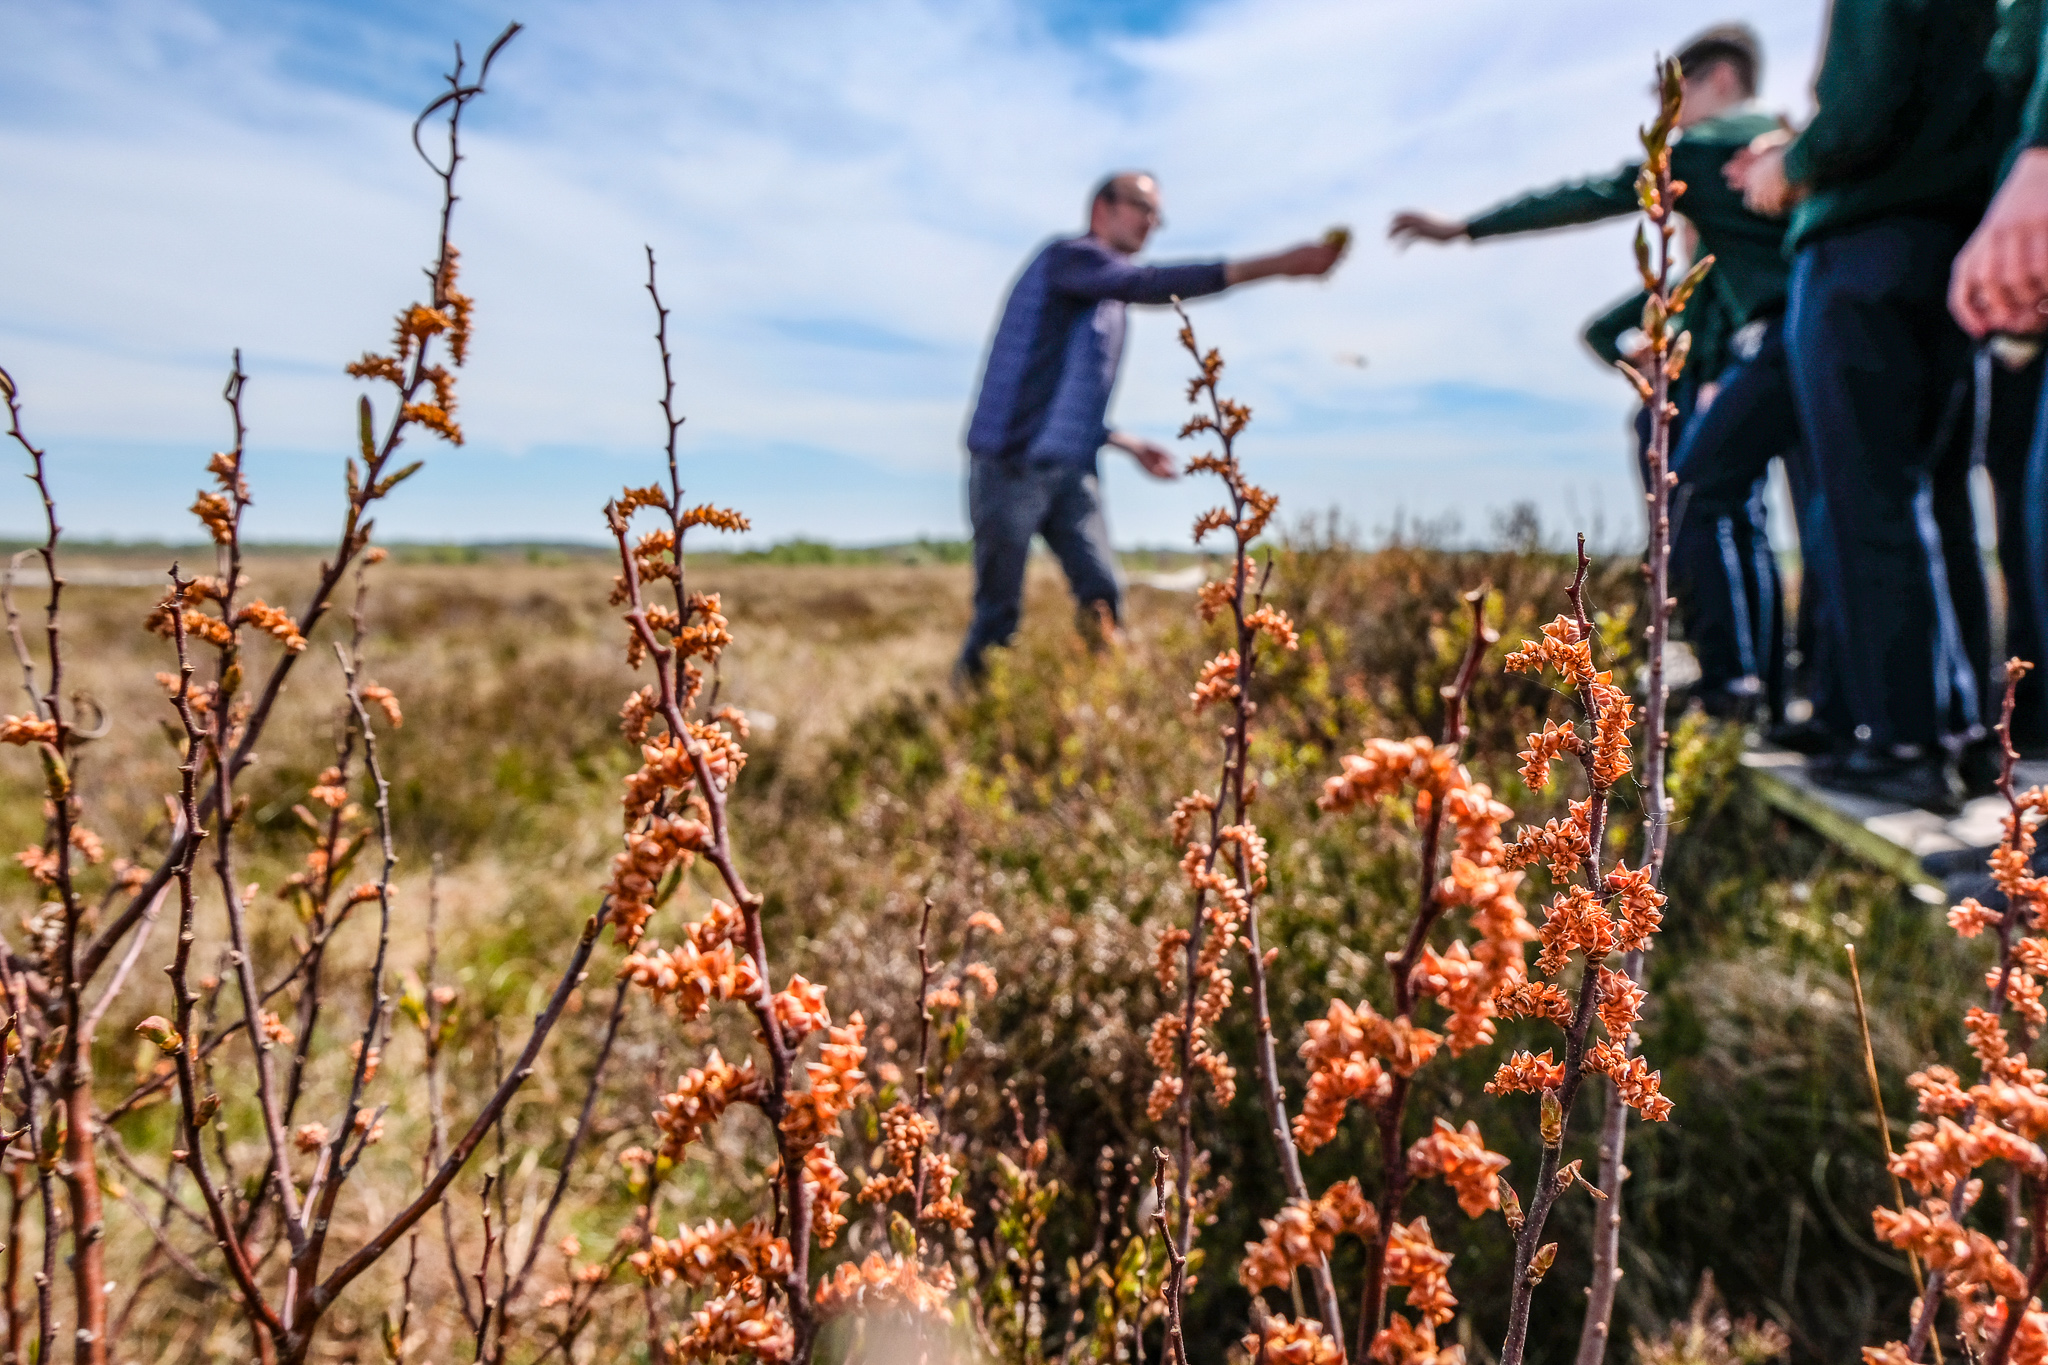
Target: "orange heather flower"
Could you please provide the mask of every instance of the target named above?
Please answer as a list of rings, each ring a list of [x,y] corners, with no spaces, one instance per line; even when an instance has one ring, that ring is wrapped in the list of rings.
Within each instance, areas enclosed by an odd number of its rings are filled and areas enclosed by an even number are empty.
[[[34,743],[54,743],[57,736],[56,722],[32,717],[20,717],[10,714],[0,718],[0,743],[23,745]],[[174,690],[177,681],[173,678]]]
[[[1623,972],[1617,972],[1603,966],[1598,969],[1599,1016],[1606,1031],[1617,1044],[1625,1044],[1640,1017],[1641,1006],[1648,993]]]
[[[819,1246],[829,1247],[835,1244],[838,1234],[848,1221],[841,1211],[849,1196],[845,1192],[846,1173],[839,1166],[829,1147],[821,1144],[811,1148],[804,1158],[805,1182],[814,1208],[813,1231]]]
[[[1235,580],[1213,580],[1202,583],[1198,591],[1197,610],[1204,624],[1212,624],[1219,615],[1231,607],[1236,595]]]
[[[679,1281],[694,1287],[713,1285],[724,1288],[751,1278],[780,1278],[787,1275],[793,1263],[787,1239],[776,1235],[757,1219],[736,1227],[730,1220],[707,1222],[698,1227],[680,1227],[675,1238],[649,1237],[645,1249],[631,1256],[628,1262],[637,1273],[659,1284],[668,1285]]]
[[[972,1227],[973,1213],[954,1191],[961,1176],[950,1155],[939,1153],[932,1157],[927,1168],[927,1183],[932,1196],[918,1213],[921,1219],[928,1222],[947,1224],[962,1232]]]
[[[1299,640],[1297,629],[1287,614],[1270,604],[1261,606],[1247,617],[1245,623],[1250,628],[1262,631],[1279,647],[1289,651],[1297,651]]]
[[[1615,927],[1597,897],[1584,886],[1572,885],[1559,892],[1546,909],[1546,918],[1540,932],[1543,949],[1537,960],[1537,969],[1546,976],[1553,976],[1563,969],[1573,951],[1582,952],[1589,963],[1597,962],[1614,951],[1616,944]]]
[[[1439,1350],[1432,1327],[1416,1327],[1404,1314],[1390,1314],[1389,1325],[1375,1334],[1368,1356],[1378,1365],[1463,1365],[1463,1349],[1454,1345]]]
[[[1519,869],[1540,861],[1548,861],[1553,880],[1563,883],[1591,858],[1590,800],[1570,802],[1568,818],[1550,820],[1540,828],[1525,826],[1515,842],[1505,848],[1502,860],[1505,867]]]
[[[872,1204],[912,1191],[917,1164],[928,1143],[939,1134],[939,1122],[906,1099],[895,1104],[881,1115],[882,1156],[898,1173],[893,1176],[871,1176],[864,1184],[859,1197],[861,1202]]]
[[[1524,982],[1513,986],[1505,986],[1494,994],[1494,1003],[1501,1013],[1518,1018],[1547,1018],[1562,1026],[1569,1023],[1573,1009],[1570,997],[1558,987],[1547,983]]]
[[[955,1284],[951,1268],[943,1263],[926,1269],[915,1260],[875,1251],[859,1263],[843,1262],[819,1285],[815,1295],[817,1304],[829,1314],[859,1309],[898,1309],[914,1315],[942,1315]]]
[[[1613,685],[1611,672],[1601,672],[1590,683],[1595,729],[1589,779],[1596,790],[1606,790],[1632,770],[1628,731],[1635,718],[1636,710],[1626,690]]]
[[[784,1362],[793,1358],[795,1349],[794,1329],[780,1310],[767,1300],[767,1290],[759,1280],[746,1280],[714,1298],[691,1315],[689,1332],[668,1344],[667,1351],[676,1361],[705,1362],[739,1359],[766,1362]]]
[[[1296,1270],[1332,1253],[1338,1235],[1353,1235],[1370,1242],[1378,1235],[1378,1213],[1366,1200],[1355,1177],[1332,1187],[1317,1201],[1289,1200],[1274,1218],[1261,1221],[1263,1240],[1246,1244],[1246,1255],[1239,1269],[1239,1280],[1254,1294],[1265,1288],[1287,1289]]]
[[[807,1089],[788,1096],[788,1108],[781,1122],[782,1131],[795,1142],[814,1146],[836,1131],[840,1116],[870,1091],[861,1068],[867,1054],[864,1044],[866,1026],[860,1013],[854,1013],[845,1027],[830,1027],[818,1062],[806,1063]]]
[[[1964,899],[1947,912],[1947,922],[1962,938],[1969,939],[1986,929],[1995,928],[2002,919],[2002,913],[1986,908],[1974,896]]]
[[[1468,776],[1456,760],[1456,746],[1438,745],[1421,736],[1404,741],[1368,739],[1357,754],[1346,755],[1339,761],[1343,772],[1327,780],[1317,805],[1326,812],[1348,811],[1362,805],[1376,805],[1411,785],[1437,799],[1454,790],[1472,786]]]
[[[1550,764],[1564,753],[1579,754],[1584,749],[1576,728],[1571,725],[1558,726],[1554,721],[1546,720],[1542,732],[1528,735],[1529,748],[1517,755],[1523,760],[1521,778],[1532,792],[1543,790],[1550,782]]]
[[[1407,1308],[1416,1312],[1423,1326],[1434,1327],[1449,1321],[1454,1315],[1457,1301],[1450,1289],[1447,1274],[1453,1255],[1435,1248],[1427,1219],[1420,1216],[1404,1226],[1397,1223],[1391,1226],[1384,1267],[1386,1283],[1407,1289]]]
[[[287,651],[295,653],[302,651],[307,643],[293,618],[283,609],[270,606],[258,598],[237,612],[235,618],[235,624],[250,624],[271,635],[281,643]]]
[[[1461,1132],[1439,1116],[1434,1118],[1432,1132],[1415,1143],[1408,1152],[1408,1170],[1413,1177],[1440,1176],[1455,1191],[1460,1208],[1472,1219],[1489,1210],[1500,1208],[1499,1173],[1510,1164],[1508,1157],[1487,1150],[1476,1122],[1468,1121]]]
[[[402,710],[396,694],[389,688],[372,683],[364,686],[361,690],[362,699],[381,708],[393,728],[402,728],[404,722]]]
[[[1660,1093],[1661,1072],[1651,1072],[1642,1056],[1626,1056],[1618,1044],[1602,1041],[1594,1043],[1587,1053],[1587,1066],[1608,1075],[1614,1082],[1624,1102],[1649,1121],[1661,1122],[1667,1119],[1674,1105]]]
[[[773,1013],[784,1034],[785,1041],[794,1048],[811,1034],[830,1025],[830,1013],[825,1003],[826,987],[821,983],[813,983],[800,975],[793,975],[787,987],[772,998]]]
[[[1547,1049],[1534,1055],[1525,1050],[1514,1053],[1497,1071],[1495,1076],[1485,1087],[1485,1093],[1497,1095],[1519,1092],[1537,1093],[1562,1086],[1565,1073],[1564,1065],[1553,1061],[1552,1052]]]
[[[1573,687],[1585,686],[1594,680],[1590,642],[1579,639],[1577,624],[1561,614],[1542,629],[1543,640],[1539,641],[1524,640],[1520,649],[1505,656],[1504,665],[1507,671],[1536,673],[1548,668],[1557,672]]]
[[[1204,665],[1194,691],[1188,695],[1197,715],[1212,703],[1233,701],[1240,695],[1236,678],[1240,665],[1238,651],[1231,650],[1220,654]]]
[[[676,1090],[660,1098],[662,1108],[653,1115],[655,1126],[665,1135],[660,1153],[672,1161],[680,1160],[683,1150],[734,1103],[759,1099],[762,1084],[749,1057],[736,1066],[726,1062],[714,1046],[701,1067],[691,1068],[679,1079]]]
[[[227,545],[234,536],[234,523],[232,507],[227,497],[218,493],[200,492],[190,510],[203,522],[216,544]]]
[[[1267,1318],[1263,1330],[1246,1335],[1240,1343],[1247,1356],[1259,1365],[1343,1365],[1345,1355],[1341,1345],[1324,1331],[1321,1323],[1310,1318],[1294,1321],[1275,1315]]]
[[[1629,952],[1642,950],[1661,925],[1661,911],[1667,899],[1655,887],[1650,870],[1646,867],[1630,871],[1623,862],[1606,876],[1606,889],[1618,898],[1617,908],[1621,922],[1615,937],[1615,950]]]
[[[1919,1093],[1918,1107],[1920,1112],[1932,1116],[1960,1116],[1968,1109],[1973,1101],[1960,1087],[1960,1076],[1947,1066],[1935,1065],[1910,1075],[1907,1082]]]
[[[713,1000],[749,1000],[757,996],[762,986],[751,958],[737,952],[730,943],[719,943],[707,951],[699,950],[694,943],[686,942],[673,949],[649,949],[632,951],[621,963],[619,976],[647,990],[659,1000],[672,1000],[682,1020],[699,1018]]]
[[[742,532],[751,528],[751,522],[745,515],[734,510],[715,507],[708,503],[685,511],[679,520],[684,528],[705,525],[727,532]]]

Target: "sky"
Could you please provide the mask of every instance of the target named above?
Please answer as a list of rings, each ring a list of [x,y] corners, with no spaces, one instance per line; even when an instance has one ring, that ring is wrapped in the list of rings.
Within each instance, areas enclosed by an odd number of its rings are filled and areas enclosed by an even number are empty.
[[[1823,0],[790,0],[0,0],[0,362],[19,383],[29,435],[48,450],[63,525],[74,536],[187,541],[206,456],[229,438],[220,391],[234,347],[243,351],[255,539],[324,539],[333,534],[358,391],[341,365],[387,340],[393,314],[421,293],[439,187],[410,149],[408,127],[460,41],[473,58],[510,19],[525,23],[468,115],[454,234],[476,310],[474,349],[458,381],[466,445],[415,444],[427,465],[379,514],[387,540],[602,540],[602,501],[660,468],[659,371],[643,248],[655,249],[671,317],[689,492],[748,512],[757,544],[803,536],[851,545],[965,534],[962,435],[989,332],[1010,281],[1039,244],[1081,228],[1087,190],[1107,169],[1145,167],[1161,180],[1169,219],[1147,253],[1159,261],[1259,254],[1351,225],[1357,245],[1328,281],[1265,281],[1193,306],[1202,340],[1227,356],[1226,386],[1255,411],[1240,453],[1291,518],[1330,515],[1368,537],[1419,524],[1481,539],[1513,504],[1535,502],[1550,530],[1632,538],[1639,499],[1624,429],[1631,398],[1577,343],[1581,323],[1631,289],[1627,223],[1526,238],[1396,251],[1383,228],[1402,207],[1466,215],[1526,189],[1620,164],[1647,115],[1652,58],[1713,21],[1747,19],[1764,35],[1766,109],[1805,115]],[[1186,373],[1169,314],[1135,308],[1114,425],[1169,441],[1183,418]],[[1210,488],[1151,481],[1114,450],[1102,460],[1113,535],[1124,546],[1182,546]],[[0,481],[0,536],[39,528],[31,488]]]

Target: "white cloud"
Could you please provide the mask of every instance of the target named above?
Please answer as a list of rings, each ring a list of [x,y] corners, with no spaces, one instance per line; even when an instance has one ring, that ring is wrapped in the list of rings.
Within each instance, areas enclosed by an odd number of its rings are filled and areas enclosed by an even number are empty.
[[[1075,223],[1087,185],[1106,167],[1145,164],[1161,174],[1170,204],[1162,256],[1263,250],[1346,221],[1360,232],[1353,260],[1327,285],[1267,284],[1201,307],[1197,320],[1260,415],[1250,453],[1297,510],[1337,506],[1365,527],[1457,507],[1475,529],[1501,504],[1534,496],[1559,517],[1629,507],[1619,387],[1577,351],[1579,321],[1629,287],[1622,227],[1467,249],[1392,253],[1378,231],[1397,207],[1471,211],[1530,185],[1617,163],[1645,109],[1650,54],[1710,21],[1747,14],[1772,44],[1771,102],[1800,111],[1820,14],[1754,4],[1472,0],[1214,0],[1160,37],[1057,42],[1018,0],[654,4],[652,0],[581,0],[548,8],[507,53],[475,115],[456,230],[480,325],[462,396],[471,449],[431,464],[385,518],[388,532],[461,538],[591,535],[601,490],[654,451],[653,366],[641,244],[660,252],[701,488],[746,503],[765,532],[855,540],[959,531],[957,443],[983,341],[1006,284],[1036,242]],[[404,92],[423,93],[438,35],[376,10],[201,6],[186,0],[103,0],[95,5],[12,7],[0,74],[0,260],[0,358],[24,384],[32,422],[69,474],[67,522],[82,532],[174,533],[184,521],[151,490],[180,486],[223,432],[217,392],[230,347],[246,348],[257,467],[278,479],[257,528],[278,537],[319,532],[354,393],[339,362],[382,341],[429,245],[435,185],[409,152]],[[1153,435],[1178,426],[1182,362],[1156,314],[1135,326],[1118,417]],[[1196,493],[1112,478],[1120,537],[1152,544],[1181,538]],[[477,5],[459,19],[473,50],[502,18]],[[26,529],[34,512],[17,490],[0,503],[0,529]]]

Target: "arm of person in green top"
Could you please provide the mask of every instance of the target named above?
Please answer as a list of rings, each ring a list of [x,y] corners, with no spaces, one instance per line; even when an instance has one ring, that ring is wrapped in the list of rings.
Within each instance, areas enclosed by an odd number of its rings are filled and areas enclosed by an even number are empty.
[[[1635,360],[1640,348],[1632,353],[1625,353],[1620,343],[1625,334],[1640,328],[1643,309],[1648,296],[1639,290],[1591,320],[1582,332],[1582,340],[1603,363],[1611,367],[1624,359]]]
[[[1608,175],[1571,181],[1508,201],[1470,219],[1458,221],[1416,211],[1405,211],[1394,216],[1388,236],[1403,245],[1416,241],[1445,241],[1539,231],[1585,224],[1632,214],[1640,210],[1633,188],[1639,166],[1627,165]]]
[[[2035,78],[2023,108],[2017,157],[1980,225],[1957,258],[1951,274],[1950,307],[1959,324],[1979,338],[1993,332],[2032,335],[2048,327],[2048,209],[2048,23],[2040,23]]]
[[[1895,149],[1908,108],[1925,5],[1911,0],[1834,0],[1825,45],[1825,58],[1815,83],[1816,113],[1798,135],[1766,135],[1727,165],[1728,183],[1743,190],[1750,209],[1773,217],[1783,213],[1802,194],[1856,178]]]

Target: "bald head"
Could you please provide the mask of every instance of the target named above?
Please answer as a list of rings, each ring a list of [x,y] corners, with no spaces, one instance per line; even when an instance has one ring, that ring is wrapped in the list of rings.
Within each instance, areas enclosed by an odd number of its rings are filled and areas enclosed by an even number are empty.
[[[1114,250],[1133,255],[1143,248],[1152,231],[1163,221],[1160,194],[1156,181],[1148,172],[1128,171],[1108,176],[1097,188],[1090,205],[1089,232]]]

